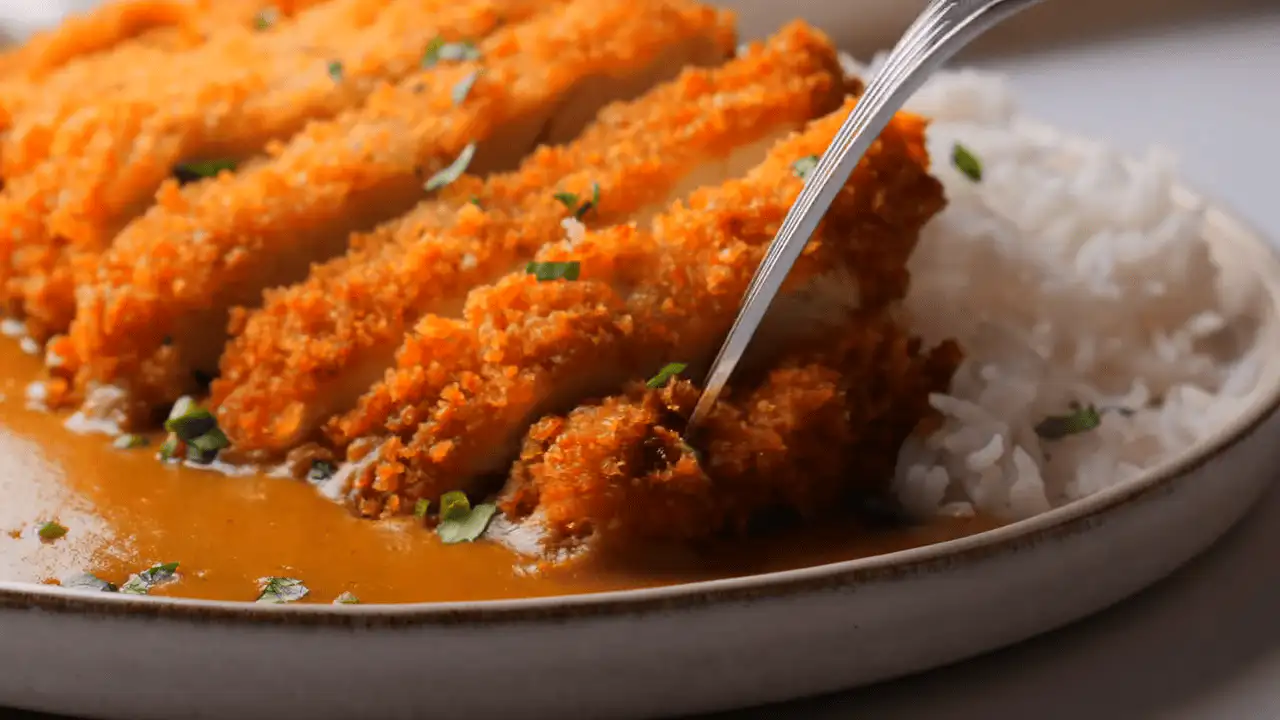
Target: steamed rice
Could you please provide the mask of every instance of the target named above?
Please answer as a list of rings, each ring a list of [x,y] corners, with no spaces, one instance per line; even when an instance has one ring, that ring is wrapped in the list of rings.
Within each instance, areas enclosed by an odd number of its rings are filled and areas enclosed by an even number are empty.
[[[929,226],[911,262],[912,290],[902,308],[911,327],[929,343],[955,337],[968,354],[948,393],[931,399],[944,419],[942,427],[925,440],[911,440],[901,449],[894,487],[906,508],[919,515],[982,513],[1009,520],[1025,518],[1124,481],[1182,451],[1206,433],[1237,416],[1256,383],[1258,364],[1252,356],[1227,362],[1214,350],[1237,322],[1224,301],[1218,269],[1201,234],[1204,208],[1174,203],[1174,162],[1160,151],[1132,163],[1100,144],[1067,141],[1018,118],[1009,87],[997,77],[969,71],[937,75],[907,107],[931,118],[930,149],[950,204]],[[1050,442],[1037,436],[1036,425],[1048,416],[1068,414],[1073,403],[1100,408],[1103,421],[1097,429]],[[958,141],[980,160],[984,175],[975,183],[949,162]]]

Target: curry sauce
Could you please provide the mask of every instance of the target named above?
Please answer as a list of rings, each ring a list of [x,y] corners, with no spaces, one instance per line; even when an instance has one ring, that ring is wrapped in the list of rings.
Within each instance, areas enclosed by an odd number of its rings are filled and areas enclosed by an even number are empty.
[[[305,602],[329,603],[346,591],[367,603],[457,601],[548,596],[648,587],[789,569],[874,555],[960,537],[994,527],[990,519],[940,520],[918,527],[871,531],[851,523],[827,524],[750,540],[692,548],[656,547],[641,561],[584,563],[557,570],[531,571],[532,561],[495,542],[443,545],[432,531],[410,518],[374,521],[359,518],[303,481],[261,474],[232,475],[157,462],[157,438],[144,448],[116,450],[109,436],[68,430],[65,416],[28,407],[27,386],[40,377],[40,362],[8,340],[0,344],[0,569],[0,579],[45,583],[87,571],[116,584],[155,563],[180,562],[178,582],[157,586],[151,594],[252,602],[259,594],[259,578],[282,575],[302,580],[311,591]],[[69,529],[65,536],[50,542],[38,538],[39,525],[54,520]]]

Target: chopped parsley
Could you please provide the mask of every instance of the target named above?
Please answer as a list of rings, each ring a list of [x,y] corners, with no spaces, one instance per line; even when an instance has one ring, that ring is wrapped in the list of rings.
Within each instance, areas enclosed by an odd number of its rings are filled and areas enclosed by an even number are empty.
[[[568,261],[566,262],[531,262],[526,265],[526,273],[534,276],[538,282],[544,282],[558,280],[577,281],[580,275],[580,261]]]
[[[575,219],[581,220],[587,213],[598,206],[600,201],[600,187],[598,183],[592,182],[592,198],[579,205],[579,197],[576,193],[563,192],[554,194],[554,198],[562,204],[573,213]]]
[[[236,161],[227,159],[218,160],[196,161],[180,164],[174,167],[173,174],[180,184],[186,184],[215,177],[223,171],[234,172],[237,167]]]
[[[187,459],[201,463],[210,463],[219,451],[231,446],[229,439],[218,426],[215,417],[206,409],[198,405],[190,397],[182,397],[174,406],[169,417],[164,426],[171,434],[161,450],[161,458],[167,460],[178,456],[185,445]]]
[[[339,83],[343,80],[344,72],[344,67],[341,61],[334,60],[329,62],[327,68],[328,75],[335,83]]]
[[[1076,406],[1071,414],[1047,417],[1035,426],[1035,432],[1042,438],[1046,440],[1056,440],[1090,431],[1099,427],[1101,423],[1101,416],[1097,408],[1091,405],[1083,407]]]
[[[472,71],[455,85],[452,90],[452,99],[455,105],[461,105],[466,99],[470,93],[483,70],[478,69]]]
[[[963,145],[959,143],[955,143],[952,152],[952,161],[956,168],[971,180],[975,182],[981,181],[983,173],[981,162]]]
[[[297,602],[308,596],[310,591],[302,581],[297,579],[284,577],[269,577],[260,580],[261,590],[256,602],[272,604],[284,604]]]
[[[421,64],[423,68],[431,68],[443,61],[471,61],[478,60],[481,56],[479,49],[470,41],[446,42],[442,37],[436,37],[427,45]]]
[[[69,530],[64,526],[56,522],[51,521],[41,524],[38,530],[38,536],[42,541],[51,542],[59,539],[68,534]]]
[[[184,449],[184,444],[175,434],[170,433],[158,451],[158,456],[161,461],[168,462],[179,458]]]
[[[360,604],[361,602],[357,596],[349,591],[344,591],[334,600],[333,604],[337,605],[354,604]]]
[[[476,151],[476,143],[470,143],[464,148],[453,162],[447,167],[434,174],[425,184],[426,192],[433,192],[447,186],[455,181],[464,174],[472,160]]]
[[[312,461],[308,472],[307,479],[314,483],[324,482],[332,478],[336,471],[336,468],[331,461],[317,459]]]
[[[148,445],[149,441],[145,436],[137,434],[123,434],[115,438],[112,444],[115,449],[124,450],[136,449],[144,447]]]
[[[84,590],[98,592],[118,592],[119,588],[114,584],[103,580],[90,573],[83,573],[61,581],[62,588]]]
[[[260,31],[264,31],[273,27],[279,21],[279,10],[274,6],[270,6],[261,10],[255,15],[253,23],[255,30]]]
[[[436,532],[444,544],[453,544],[474,541],[483,534],[497,510],[496,506],[488,503],[472,506],[464,493],[455,491],[443,494],[440,500],[441,504],[440,519]]]
[[[817,166],[820,158],[816,155],[811,155],[795,161],[792,165],[792,170],[795,175],[803,180],[807,180],[808,176]]]
[[[483,210],[483,205],[481,199],[477,196],[472,196],[469,200],[470,203]]]
[[[174,404],[169,417],[164,424],[164,429],[174,434],[184,442],[189,442],[217,428],[217,421],[211,412],[195,403],[190,397],[184,397]]]
[[[454,519],[464,516],[470,511],[470,503],[465,493],[458,491],[452,491],[443,494],[440,499],[441,506],[440,513],[441,520]]]
[[[659,389],[664,387],[669,383],[671,379],[679,375],[687,369],[687,363],[670,363],[665,366],[652,378],[646,382],[646,387],[650,389]]]
[[[423,498],[416,502],[414,510],[414,517],[420,519],[425,518],[430,508],[430,503],[429,499]]]
[[[131,576],[120,589],[122,594],[147,595],[154,587],[176,580],[176,572],[179,565],[177,561],[153,566],[141,572]]]

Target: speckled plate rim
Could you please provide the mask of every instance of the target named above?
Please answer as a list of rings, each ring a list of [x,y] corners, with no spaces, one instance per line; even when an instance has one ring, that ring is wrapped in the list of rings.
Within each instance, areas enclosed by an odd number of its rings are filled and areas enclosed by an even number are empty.
[[[875,582],[892,582],[1028,550],[1039,545],[1089,531],[1111,513],[1136,502],[1170,492],[1176,482],[1240,444],[1280,410],[1280,379],[1269,388],[1259,391],[1250,408],[1218,431],[1145,474],[1042,514],[962,538],[864,558],[783,571],[652,588],[521,599],[364,605],[269,605],[250,602],[151,597],[69,591],[55,586],[0,581],[0,610],[32,610],[81,615],[110,615],[198,623],[355,628],[542,622],[604,616],[635,615],[782,597]],[[1261,284],[1274,310],[1280,314],[1280,249],[1267,240],[1266,235],[1223,203],[1178,184],[1173,190],[1175,201],[1203,206],[1205,234],[1222,238],[1213,242],[1237,246],[1265,261],[1267,266],[1251,271],[1261,278],[1270,272],[1277,279]],[[1067,144],[1090,141],[1062,135],[1050,126],[1023,120],[1019,127],[1048,134]]]

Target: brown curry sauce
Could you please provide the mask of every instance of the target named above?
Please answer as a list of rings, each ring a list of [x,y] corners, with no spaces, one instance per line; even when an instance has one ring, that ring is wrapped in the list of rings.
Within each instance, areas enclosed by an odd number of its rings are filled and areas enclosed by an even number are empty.
[[[586,562],[559,569],[530,572],[531,561],[494,542],[445,545],[412,518],[383,521],[362,520],[303,481],[263,475],[229,476],[213,471],[162,464],[156,460],[157,437],[145,449],[117,450],[107,435],[74,433],[65,426],[65,417],[27,407],[26,386],[41,376],[39,358],[22,353],[14,342],[0,343],[0,559],[0,579],[46,583],[86,571],[117,584],[155,563],[180,562],[178,582],[157,586],[152,594],[250,602],[258,596],[260,577],[285,576],[302,580],[311,591],[306,602],[328,603],[347,590],[367,603],[458,601],[547,596],[639,588],[776,571],[864,557],[957,538],[997,526],[987,518],[939,520],[915,527],[870,530],[847,521],[696,548],[653,548],[652,554],[626,562]],[[48,543],[37,536],[40,524],[55,520],[70,530],[66,536]]]

